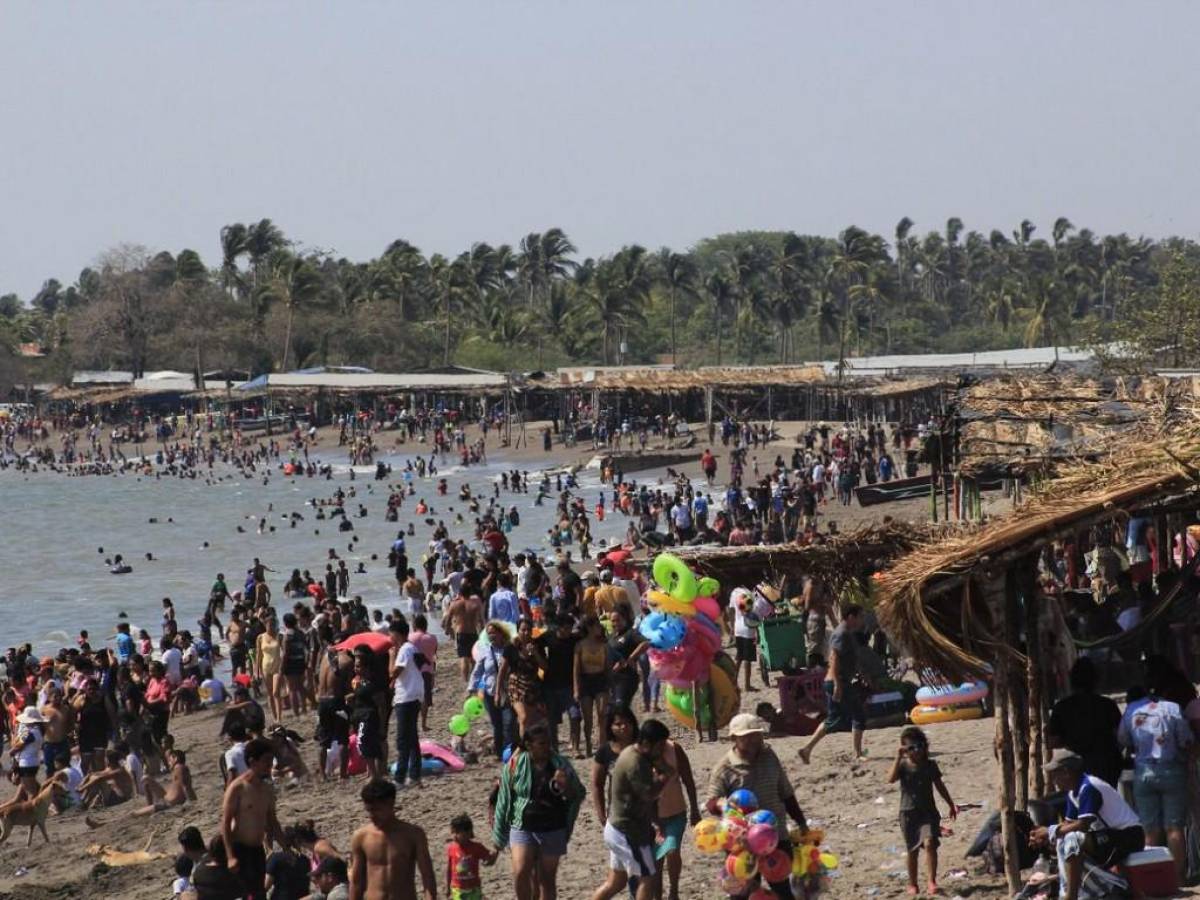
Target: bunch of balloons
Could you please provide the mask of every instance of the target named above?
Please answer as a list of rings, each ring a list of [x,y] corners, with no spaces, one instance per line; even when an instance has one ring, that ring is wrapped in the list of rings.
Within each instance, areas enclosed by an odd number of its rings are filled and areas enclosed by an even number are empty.
[[[470,724],[483,715],[485,708],[483,701],[477,696],[473,695],[464,700],[463,712],[452,716],[448,724],[448,728],[451,734],[457,737],[465,736],[470,728]]]
[[[732,792],[725,801],[721,819],[708,818],[701,821],[694,830],[696,849],[705,854],[726,853],[723,870],[718,877],[718,885],[729,895],[743,895],[748,886],[749,880],[760,874],[767,884],[787,880],[793,869],[792,857],[779,846],[779,823],[771,811],[758,808],[757,798],[752,792],[742,789]],[[766,900],[775,896],[768,888],[760,887],[750,895],[751,900]]]
[[[802,832],[797,829],[787,835],[794,848],[790,854],[779,846],[783,825],[770,810],[759,809],[757,799],[752,792],[742,789],[733,792],[725,799],[721,818],[703,818],[694,829],[694,841],[699,852],[710,855],[725,853],[724,866],[717,879],[718,886],[730,895],[743,895],[754,877],[759,875],[764,884],[778,883],[794,876],[802,890],[799,896],[812,897],[829,887],[829,872],[838,867],[838,857],[819,849],[824,833],[812,829]],[[776,896],[769,888],[762,886],[749,895],[751,900],[768,900]]]
[[[809,828],[805,832],[794,828],[789,836],[793,844],[792,865],[792,875],[802,889],[801,896],[812,897],[829,889],[830,881],[829,874],[839,866],[838,857],[832,853],[819,849],[825,835],[822,830]]]
[[[716,598],[721,586],[715,579],[697,577],[681,559],[668,552],[656,556],[652,570],[656,586],[645,595],[651,611],[642,621],[639,631],[652,647],[648,654],[650,663],[660,681],[665,683],[665,697],[668,707],[681,722],[692,726],[699,714],[700,724],[708,725],[715,716],[717,727],[725,725],[737,706],[736,681],[721,663],[729,660],[721,658],[720,608]],[[721,682],[711,691],[699,692],[701,709],[697,710],[692,691],[693,685],[705,685],[714,677]],[[713,675],[714,663],[721,669],[720,674]]]

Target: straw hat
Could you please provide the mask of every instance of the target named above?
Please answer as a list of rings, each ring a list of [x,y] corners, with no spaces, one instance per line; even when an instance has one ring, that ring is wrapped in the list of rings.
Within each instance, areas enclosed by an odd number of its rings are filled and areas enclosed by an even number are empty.
[[[20,724],[44,724],[48,721],[38,708],[33,706],[27,706],[18,717],[16,721]]]
[[[770,727],[764,720],[757,716],[749,713],[742,713],[733,717],[729,725],[729,734],[733,737],[743,736],[756,733],[769,733]]]

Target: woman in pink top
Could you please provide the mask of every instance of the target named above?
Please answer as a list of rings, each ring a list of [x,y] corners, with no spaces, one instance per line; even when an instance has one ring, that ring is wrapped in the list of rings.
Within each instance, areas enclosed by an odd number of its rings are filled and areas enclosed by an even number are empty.
[[[410,632],[408,639],[424,658],[421,668],[424,685],[424,698],[421,710],[421,731],[428,731],[427,719],[429,710],[432,704],[438,643],[437,638],[427,632],[428,624],[426,616],[421,612],[413,616],[413,628]]]
[[[144,700],[151,719],[151,730],[155,743],[160,745],[168,730],[170,714],[171,687],[166,677],[166,672],[162,663],[155,661],[150,664],[149,677],[145,686]]]

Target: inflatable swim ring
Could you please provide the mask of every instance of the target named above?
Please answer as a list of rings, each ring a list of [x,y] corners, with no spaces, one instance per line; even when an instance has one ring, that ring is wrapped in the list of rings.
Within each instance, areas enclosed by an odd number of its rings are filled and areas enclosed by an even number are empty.
[[[721,614],[719,605],[714,596],[703,595],[698,597],[693,603],[692,606],[696,612],[704,616],[716,625],[721,619]]]
[[[679,616],[692,617],[695,613],[695,605],[690,601],[685,601],[660,591],[651,590],[646,595],[647,601],[652,608],[661,612]]]
[[[707,725],[711,719],[715,718],[715,727],[723,729],[737,712],[740,705],[740,696],[733,681],[724,669],[714,663],[709,670],[709,684],[711,688],[711,702],[707,701],[708,691],[701,693],[701,704],[700,717],[702,725]],[[672,716],[683,726],[694,729],[696,725],[695,711],[692,707],[692,697],[690,689],[681,689],[668,686],[665,692],[666,705]]]
[[[714,597],[720,592],[720,583],[714,578],[706,576],[698,580],[697,597]]]
[[[455,772],[464,770],[466,766],[464,760],[447,747],[434,741],[421,740],[419,744],[421,754],[424,758],[438,761],[449,771]]]
[[[680,645],[685,637],[688,625],[682,618],[655,610],[646,616],[642,621],[639,628],[640,633],[655,649],[670,650]]]
[[[910,712],[910,720],[916,725],[924,725],[948,722],[979,719],[983,717],[983,709],[979,706],[966,706],[962,707],[946,706],[939,707],[917,706]]]
[[[694,574],[682,560],[670,553],[661,553],[655,559],[652,570],[654,578],[664,592],[685,603],[689,603],[697,597],[698,589],[697,579]]]
[[[970,704],[983,700],[988,694],[988,685],[984,682],[968,682],[955,687],[921,687],[916,694],[916,700],[919,705],[929,707],[939,707]]]

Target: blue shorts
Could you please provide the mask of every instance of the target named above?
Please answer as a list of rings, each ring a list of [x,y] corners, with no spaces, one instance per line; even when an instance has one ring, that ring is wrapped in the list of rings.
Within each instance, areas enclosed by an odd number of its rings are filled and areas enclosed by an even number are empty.
[[[687,826],[687,816],[686,812],[661,821],[660,825],[664,838],[663,842],[656,847],[656,858],[661,860],[671,852],[681,849],[683,837]]]
[[[1182,828],[1187,822],[1187,778],[1185,766],[1177,761],[1157,764],[1140,763],[1136,765],[1133,786],[1133,794],[1138,815],[1145,829]]]
[[[844,686],[841,701],[835,701],[833,697],[834,685],[824,681],[823,685],[827,700],[828,710],[824,725],[827,733],[835,733],[853,730],[858,731],[865,730],[867,720],[863,690],[854,684]]]
[[[509,841],[511,845],[524,845],[537,847],[540,853],[549,856],[559,857],[566,854],[568,841],[566,829],[538,832],[526,831],[522,829],[513,828],[510,832]]]

